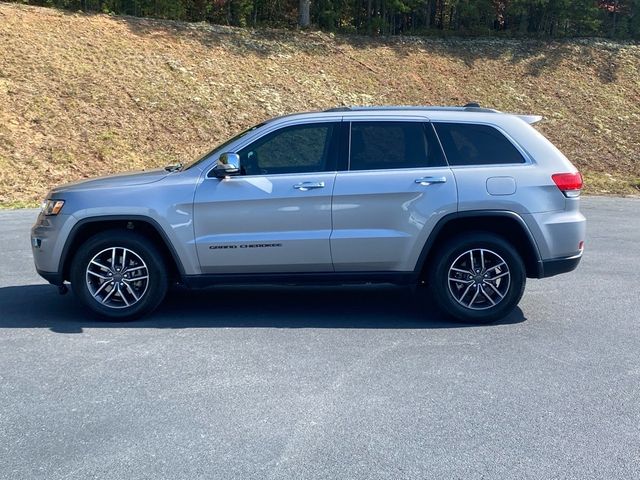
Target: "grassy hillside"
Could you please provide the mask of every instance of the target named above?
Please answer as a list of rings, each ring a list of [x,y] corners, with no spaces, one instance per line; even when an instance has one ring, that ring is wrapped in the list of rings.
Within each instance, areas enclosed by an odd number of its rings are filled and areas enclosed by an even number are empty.
[[[640,187],[640,45],[594,40],[547,42],[508,40],[405,39],[389,41],[323,34],[246,30],[101,15],[86,15],[0,3],[0,206],[20,206],[38,201],[51,186],[62,182],[124,170],[157,167],[178,160],[186,161],[240,130],[273,115],[345,105],[380,104],[461,104],[472,100],[501,110],[543,114],[546,118],[539,128],[585,172],[589,192],[637,194]]]

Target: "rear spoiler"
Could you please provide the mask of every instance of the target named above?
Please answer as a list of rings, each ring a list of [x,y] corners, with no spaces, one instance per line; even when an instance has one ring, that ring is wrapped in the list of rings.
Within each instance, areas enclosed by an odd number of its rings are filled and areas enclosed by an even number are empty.
[[[517,115],[517,114],[513,116],[515,116],[523,120],[529,124],[532,125],[539,122],[545,118],[539,115]]]
[[[472,102],[468,103],[462,107],[465,111],[489,112],[498,113],[503,113],[497,110],[488,108],[482,108],[478,102]],[[531,115],[511,114],[521,119],[531,125],[537,123],[543,119],[543,117],[538,115]]]

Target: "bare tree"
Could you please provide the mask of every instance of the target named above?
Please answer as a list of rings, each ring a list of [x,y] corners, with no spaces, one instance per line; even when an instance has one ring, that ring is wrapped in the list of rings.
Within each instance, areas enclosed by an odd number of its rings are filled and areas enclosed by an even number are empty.
[[[308,28],[310,25],[310,0],[299,0],[299,26],[302,28]]]

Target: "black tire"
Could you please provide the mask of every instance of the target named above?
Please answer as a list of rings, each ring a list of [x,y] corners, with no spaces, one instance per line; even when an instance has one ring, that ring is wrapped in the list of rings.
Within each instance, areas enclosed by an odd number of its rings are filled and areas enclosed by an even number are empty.
[[[105,320],[116,321],[130,321],[152,312],[164,300],[168,287],[167,269],[162,255],[149,239],[132,231],[120,230],[108,230],[95,235],[82,244],[73,258],[70,271],[70,279],[73,291],[84,305]],[[103,283],[113,283],[86,272],[90,265],[97,273],[105,276],[112,275],[111,267],[118,268],[118,262],[123,260],[132,265],[144,264],[144,267],[132,268],[130,278],[125,281],[118,271],[119,281],[115,282],[118,287],[122,286],[123,294],[116,290],[107,301],[116,306],[108,306],[100,301],[100,296],[107,296],[113,287],[106,285],[96,298],[90,289],[98,291]],[[118,256],[114,266],[98,257],[98,263],[109,267],[109,274],[106,269],[97,268],[90,262],[100,253],[115,248],[118,253],[126,249],[130,258],[123,258],[123,255]],[[133,274],[139,274],[139,278],[143,277],[146,268],[147,284],[142,280],[137,281]],[[122,265],[119,266],[123,273],[127,270]],[[143,262],[135,263],[136,257]],[[124,282],[133,282],[127,287]],[[135,296],[137,290],[138,301]],[[131,305],[125,304],[128,300]]]
[[[429,288],[438,307],[445,313],[463,322],[481,324],[489,323],[505,317],[515,309],[523,295],[526,281],[526,274],[523,262],[516,249],[500,236],[482,232],[471,232],[451,239],[435,253],[435,264],[431,265],[428,277]],[[455,263],[462,270],[466,270],[465,263],[474,274],[472,279],[471,275],[452,269]],[[486,260],[487,270],[482,270],[479,265],[479,253],[482,249],[482,262]],[[450,274],[455,277],[456,281],[450,281]],[[489,280],[488,276],[501,278]],[[471,270],[472,262],[476,268]],[[501,266],[500,259],[506,266]],[[476,290],[479,296],[474,297]],[[489,268],[492,263],[495,267]],[[467,294],[461,299],[463,293]],[[477,299],[472,303],[473,298]]]

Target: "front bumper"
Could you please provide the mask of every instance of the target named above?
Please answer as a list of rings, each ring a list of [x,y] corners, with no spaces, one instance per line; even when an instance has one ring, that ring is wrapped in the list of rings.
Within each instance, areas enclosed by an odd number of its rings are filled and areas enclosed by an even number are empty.
[[[63,282],[60,261],[64,243],[75,220],[69,215],[60,214],[56,216],[46,216],[41,213],[35,223],[31,230],[31,245],[35,266],[38,273],[49,282],[55,285],[59,285]]]
[[[36,268],[37,273],[51,284],[56,286],[60,286],[64,284],[63,274],[56,272],[49,272],[40,270]]]

